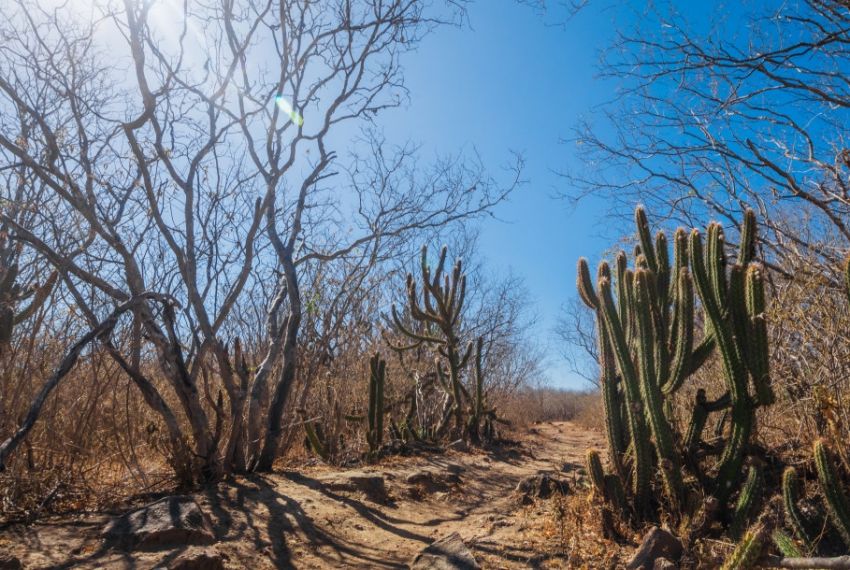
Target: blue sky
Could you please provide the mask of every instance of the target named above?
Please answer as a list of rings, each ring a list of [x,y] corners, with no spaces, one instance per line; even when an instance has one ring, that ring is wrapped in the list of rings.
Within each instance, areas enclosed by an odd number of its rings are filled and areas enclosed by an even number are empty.
[[[389,137],[404,140],[409,138],[424,145],[424,154],[476,149],[494,176],[511,159],[511,150],[524,154],[526,185],[496,211],[499,220],[485,221],[480,241],[487,265],[502,273],[510,270],[524,279],[540,319],[536,329],[540,342],[549,345],[546,371],[552,385],[574,388],[587,387],[579,377],[571,375],[559,358],[552,332],[560,307],[574,294],[575,264],[581,254],[595,259],[608,243],[600,236],[621,235],[622,230],[606,231],[602,205],[588,201],[574,209],[552,195],[566,189],[567,182],[554,172],[576,164],[572,145],[561,142],[580,118],[592,115],[594,105],[611,96],[611,86],[595,78],[598,53],[611,39],[610,16],[590,10],[582,13],[565,27],[551,26],[536,12],[511,0],[483,0],[470,4],[468,25],[461,28],[443,28],[424,40],[417,51],[404,60],[406,83],[411,93],[411,104],[384,116],[382,122]]]

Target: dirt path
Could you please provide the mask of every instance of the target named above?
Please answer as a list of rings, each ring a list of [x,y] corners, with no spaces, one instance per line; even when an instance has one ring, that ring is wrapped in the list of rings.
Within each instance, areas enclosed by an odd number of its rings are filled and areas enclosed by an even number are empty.
[[[209,548],[225,555],[226,567],[260,569],[273,568],[406,568],[413,556],[430,542],[457,531],[484,568],[528,568],[545,558],[547,536],[540,533],[541,518],[546,516],[547,502],[522,507],[513,492],[518,480],[542,470],[559,470],[568,482],[573,479],[588,446],[600,446],[600,435],[567,422],[537,425],[525,438],[523,446],[498,453],[455,453],[392,460],[357,471],[384,477],[388,494],[387,501],[376,501],[345,485],[352,472],[315,468],[263,477],[240,478],[197,493],[196,498],[211,518],[218,542]],[[25,568],[60,567],[103,568],[150,568],[166,565],[185,552],[181,550],[123,553],[103,549],[98,534],[108,517],[104,515],[72,520],[67,519],[0,530],[0,552],[9,551],[21,559]],[[434,481],[411,485],[408,478],[427,470],[439,475],[459,471],[460,482]]]

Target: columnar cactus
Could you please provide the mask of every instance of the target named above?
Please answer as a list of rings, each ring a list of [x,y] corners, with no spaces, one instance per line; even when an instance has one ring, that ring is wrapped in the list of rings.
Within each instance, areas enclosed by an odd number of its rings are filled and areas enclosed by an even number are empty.
[[[661,510],[676,520],[686,514],[686,493],[682,469],[691,470],[705,494],[714,495],[725,508],[738,488],[740,473],[753,429],[756,407],[774,402],[769,379],[763,272],[753,261],[755,249],[755,219],[752,212],[746,212],[736,264],[727,268],[725,238],[719,224],[709,224],[706,248],[700,232],[675,231],[672,262],[664,232],[652,237],[645,211],[640,207],[635,212],[638,240],[632,269],[624,252],[617,255],[614,275],[606,262],[599,264],[595,288],[586,259],[579,259],[577,285],[581,299],[595,311],[600,362],[600,381],[606,419],[606,433],[611,471],[628,490],[633,512],[640,518],[655,517],[651,488],[654,476],[659,476],[666,500]],[[715,348],[721,356],[727,393],[716,400],[709,401],[704,390],[699,390],[686,434],[677,433],[671,400],[691,375],[705,363]],[[719,449],[720,458],[715,466],[701,464],[702,435],[710,413],[731,408],[731,432]],[[758,472],[753,472],[751,483],[739,495],[743,522],[748,516],[752,498],[758,494]],[[704,313],[702,339],[697,339],[695,319],[697,293]]]
[[[367,440],[371,454],[377,453],[383,442],[385,405],[384,400],[384,393],[386,369],[386,361],[382,360],[378,352],[370,360],[369,395],[367,414],[368,425],[367,434]]]
[[[828,450],[824,441],[820,439],[814,443],[814,456],[817,473],[823,495],[825,506],[830,519],[846,546],[850,547],[850,507],[847,497],[842,488],[841,482],[836,473]]]
[[[746,481],[740,492],[733,514],[732,524],[730,529],[730,533],[733,538],[739,538],[745,529],[752,513],[763,492],[764,482],[761,470],[757,465],[753,465],[749,469]]]
[[[466,347],[462,347],[459,335],[461,317],[466,296],[466,276],[463,272],[461,259],[457,259],[450,275],[444,272],[448,248],[442,248],[437,266],[433,272],[428,264],[427,247],[423,246],[420,263],[422,294],[420,299],[413,273],[407,275],[407,287],[408,311],[411,318],[421,325],[422,331],[417,330],[404,322],[395,305],[392,306],[392,320],[401,333],[413,341],[409,346],[391,346],[394,350],[401,351],[424,345],[434,346],[448,365],[448,380],[445,388],[450,400],[450,411],[455,421],[455,431],[457,436],[465,435],[464,411],[466,403],[473,399],[461,380],[473,351],[473,343],[469,342]],[[438,372],[442,373],[442,368],[438,367]]]
[[[797,538],[803,542],[809,551],[813,550],[815,543],[809,524],[800,509],[798,504],[800,491],[798,478],[796,470],[792,467],[787,467],[783,473],[782,484],[782,491],[783,501],[787,524],[793,531]]]

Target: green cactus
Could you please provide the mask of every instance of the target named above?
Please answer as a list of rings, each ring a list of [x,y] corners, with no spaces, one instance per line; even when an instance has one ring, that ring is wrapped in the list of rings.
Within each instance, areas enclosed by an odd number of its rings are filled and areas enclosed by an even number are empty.
[[[721,570],[747,570],[754,567],[756,562],[761,554],[765,544],[766,531],[764,527],[759,524],[748,530],[733,552],[723,565]]]
[[[470,406],[464,405],[472,400],[472,396],[463,384],[463,374],[471,357],[474,343],[470,342],[463,348],[459,331],[465,301],[467,280],[461,260],[457,259],[450,275],[444,272],[448,248],[442,247],[436,269],[432,272],[428,262],[427,247],[423,246],[420,261],[421,297],[418,290],[416,280],[412,273],[407,275],[407,312],[414,323],[418,323],[422,330],[418,330],[403,319],[394,304],[391,310],[392,319],[397,329],[413,343],[409,345],[395,345],[387,339],[392,349],[401,353],[425,345],[435,348],[448,365],[448,381],[441,384],[449,398],[447,411],[454,419],[454,436],[467,437],[469,433],[465,415]],[[448,422],[441,422],[437,429],[438,434],[443,432]]]
[[[586,453],[586,466],[589,477],[593,487],[599,496],[605,496],[605,483],[604,481],[605,475],[600,458],[599,453],[593,449],[588,449]]]
[[[784,557],[795,558],[803,557],[805,555],[794,542],[793,539],[778,529],[773,531],[771,537],[774,544],[779,551]]]
[[[739,539],[747,526],[749,517],[750,517],[763,492],[764,482],[761,470],[758,466],[754,465],[749,467],[748,476],[741,490],[733,513],[732,524],[730,528],[730,533],[733,538]]]
[[[814,456],[817,473],[826,508],[830,519],[846,546],[850,547],[850,506],[841,485],[841,481],[835,471],[830,454],[823,439],[818,439],[814,445]]]
[[[714,495],[725,509],[738,489],[740,473],[754,427],[756,408],[774,402],[769,380],[763,272],[753,261],[757,236],[754,213],[747,211],[742,225],[737,264],[727,268],[724,232],[718,223],[708,225],[706,247],[699,232],[675,231],[671,261],[666,234],[658,232],[653,239],[645,210],[639,207],[635,213],[638,240],[632,269],[624,252],[617,253],[614,273],[605,262],[600,262],[595,289],[586,259],[579,260],[576,283],[581,299],[595,312],[600,361],[600,378],[611,469],[618,480],[639,519],[652,515],[651,482],[655,474],[659,475],[667,502],[660,508],[674,520],[687,515],[682,469],[690,470],[706,495]],[[685,434],[677,433],[673,398],[695,371],[702,367],[715,349],[720,354],[727,393],[710,403],[704,390],[699,390]],[[729,411],[731,433],[718,444],[703,445],[702,438],[710,413]],[[758,472],[752,472],[753,481],[739,493],[739,535],[760,490]],[[699,297],[704,315],[702,339],[697,343],[695,297]],[[719,455],[715,469],[701,464],[705,456]],[[713,480],[706,474],[717,472]]]
[[[369,446],[370,454],[374,454],[378,452],[383,443],[384,421],[384,413],[385,409],[384,396],[386,369],[386,362],[380,358],[380,353],[376,353],[370,360],[369,397],[367,416],[368,425],[367,434],[367,441]]]
[[[797,538],[803,542],[809,551],[813,550],[815,542],[808,522],[803,515],[798,505],[799,497],[799,483],[796,470],[792,467],[787,467],[783,473],[782,482],[782,491],[783,501],[787,524],[793,531]]]

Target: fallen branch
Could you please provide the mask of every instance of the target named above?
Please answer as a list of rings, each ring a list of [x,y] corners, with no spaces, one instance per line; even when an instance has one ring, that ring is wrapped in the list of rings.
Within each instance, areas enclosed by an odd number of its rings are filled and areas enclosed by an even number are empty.
[[[760,557],[757,563],[759,567],[792,569],[803,570],[850,570],[850,556],[828,557],[796,557],[792,558],[769,555]]]

